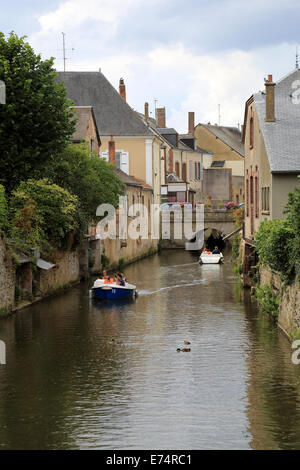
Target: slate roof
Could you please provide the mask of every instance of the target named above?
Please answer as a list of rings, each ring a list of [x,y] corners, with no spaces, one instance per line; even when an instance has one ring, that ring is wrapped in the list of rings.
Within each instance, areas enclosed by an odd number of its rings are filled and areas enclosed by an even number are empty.
[[[74,133],[72,137],[72,141],[79,141],[86,138],[86,133],[91,115],[94,117],[95,122],[96,122],[92,107],[90,106],[79,106],[74,108],[75,113],[74,116],[77,119],[75,132]],[[96,127],[96,132],[98,141],[98,145],[100,145],[101,141],[98,132],[97,125]]]
[[[97,125],[100,136],[154,136],[149,129],[138,117],[134,111],[121,97],[117,91],[110,83],[101,72],[58,72],[57,82],[64,82],[67,92],[67,97],[72,100],[75,106],[92,106],[94,111]]]
[[[235,127],[230,127],[206,124],[199,124],[208,130],[227,145],[238,153],[244,158],[244,150],[241,133],[239,129]]]
[[[133,186],[138,187],[142,189],[153,191],[152,187],[148,185],[142,180],[135,178],[134,176],[128,175],[126,173],[119,169],[115,168],[114,171],[124,184],[128,186]]]
[[[270,169],[272,173],[291,172],[300,172],[300,104],[293,104],[293,93],[300,86],[292,87],[293,82],[300,79],[300,70],[296,69],[277,82],[275,89],[275,122],[265,122],[265,94],[261,92],[254,94],[253,98],[258,115],[260,125],[270,165]]]

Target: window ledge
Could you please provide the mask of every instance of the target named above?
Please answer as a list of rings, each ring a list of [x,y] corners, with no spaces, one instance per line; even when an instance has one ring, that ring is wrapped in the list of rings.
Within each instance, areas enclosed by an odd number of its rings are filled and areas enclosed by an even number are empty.
[[[262,210],[261,213],[263,215],[270,215],[270,211]]]

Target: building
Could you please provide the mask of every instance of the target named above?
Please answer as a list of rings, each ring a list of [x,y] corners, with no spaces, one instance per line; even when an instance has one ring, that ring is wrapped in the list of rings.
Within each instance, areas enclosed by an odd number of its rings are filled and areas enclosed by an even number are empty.
[[[175,129],[166,127],[166,112],[165,108],[156,108],[156,120],[148,119],[149,126],[156,135],[162,140],[161,146],[161,202],[190,202],[193,206],[202,200],[202,183],[203,177],[202,150],[197,147],[195,139],[192,134],[179,135]],[[190,116],[195,113],[189,113],[189,125],[192,122]],[[144,109],[147,110],[147,102]],[[193,132],[193,125],[191,132]]]
[[[232,200],[237,203],[244,202],[244,151],[241,133],[238,128],[199,123],[195,128],[194,134],[197,141],[197,145],[207,151],[203,158],[204,168],[204,193],[217,202],[219,200],[227,201]]]
[[[245,216],[244,245],[245,259],[250,260],[244,267],[245,278],[249,268],[249,264],[253,251],[253,242],[255,233],[263,220],[279,219],[284,217],[284,208],[288,200],[288,194],[300,183],[297,177],[300,173],[300,100],[296,97],[299,95],[300,71],[296,69],[275,84],[270,74],[265,82],[265,90],[252,95],[246,102],[243,132],[243,139],[245,154]]]
[[[160,203],[160,142],[149,128],[146,123],[141,120],[126,101],[126,90],[124,80],[120,78],[119,93],[111,84],[100,71],[98,72],[59,72],[57,80],[64,83],[67,91],[67,97],[73,101],[75,107],[92,106],[100,137],[102,142],[100,156],[108,160],[108,147],[111,136],[113,136],[116,148],[116,166],[128,175],[131,175],[143,181],[153,188],[154,202]]]
[[[77,121],[75,131],[71,139],[72,143],[76,144],[85,141],[88,143],[91,153],[95,153],[99,156],[101,141],[98,130],[94,113],[92,106],[77,106],[72,109],[74,109],[74,117]]]

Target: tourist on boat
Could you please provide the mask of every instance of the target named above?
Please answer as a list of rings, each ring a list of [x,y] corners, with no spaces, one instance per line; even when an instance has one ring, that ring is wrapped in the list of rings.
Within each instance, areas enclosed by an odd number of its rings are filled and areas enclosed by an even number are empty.
[[[214,250],[213,249],[212,254],[220,254],[220,251],[217,246],[216,246]]]
[[[124,286],[125,286],[125,280],[122,273],[118,273],[116,277],[116,281],[117,285]]]

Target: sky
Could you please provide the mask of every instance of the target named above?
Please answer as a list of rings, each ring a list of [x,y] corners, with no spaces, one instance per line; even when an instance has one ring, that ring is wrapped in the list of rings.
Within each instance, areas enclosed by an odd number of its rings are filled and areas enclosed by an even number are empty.
[[[300,45],[300,0],[155,0],[0,0],[0,30],[7,35],[12,30],[19,36],[25,35],[37,54],[41,52],[42,58],[55,57],[56,70],[63,70],[62,31],[66,34],[67,71],[101,71],[117,89],[121,76],[125,81],[128,104],[142,113],[145,101],[149,103],[151,116],[155,115],[155,101],[157,107],[166,107],[167,126],[176,128],[179,133],[187,132],[188,111],[194,111],[196,123],[219,123],[219,104],[221,125],[236,126],[243,123],[245,101],[254,93],[264,88],[264,77],[272,73],[275,82],[295,68],[296,45]]]

